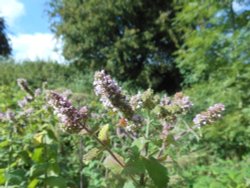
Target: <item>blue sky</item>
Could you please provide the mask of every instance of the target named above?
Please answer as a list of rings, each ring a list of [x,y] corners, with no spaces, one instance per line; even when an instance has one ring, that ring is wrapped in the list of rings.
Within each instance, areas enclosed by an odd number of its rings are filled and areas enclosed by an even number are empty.
[[[45,33],[50,32],[49,29],[49,23],[48,18],[45,11],[46,5],[47,4],[46,0],[19,0],[19,2],[23,4],[24,8],[24,13],[21,17],[16,20],[16,26],[12,28],[13,31],[17,33],[30,33],[41,32]],[[7,1],[9,0],[5,0]]]
[[[56,40],[49,28],[49,20],[47,15],[45,11],[48,1],[49,0],[0,0],[0,16],[4,17],[6,21],[7,25],[8,36],[9,36],[13,50],[13,58],[19,61],[27,59],[33,60],[40,59],[62,61],[64,60],[61,55],[61,50],[62,43]]]

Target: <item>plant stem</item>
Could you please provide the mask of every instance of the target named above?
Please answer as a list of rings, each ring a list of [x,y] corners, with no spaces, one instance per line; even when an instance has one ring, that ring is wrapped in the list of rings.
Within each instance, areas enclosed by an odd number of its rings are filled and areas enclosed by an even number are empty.
[[[109,147],[106,146],[96,135],[92,134],[92,131],[85,126],[87,125],[84,125],[84,128],[86,131],[87,132],[100,144],[104,147],[104,148],[113,158],[122,168],[125,168],[125,166],[116,156]],[[138,185],[137,181],[135,180],[133,176],[129,175],[132,180],[133,180],[136,185]]]
[[[115,160],[120,166],[124,168],[125,166],[115,155],[110,149],[110,148],[107,147],[96,135],[92,134],[92,133],[85,125],[84,128],[97,142],[103,146],[106,151],[108,151],[108,152]]]
[[[83,165],[82,159],[83,151],[83,142],[82,137],[80,137],[79,142],[79,155],[80,169],[79,175],[80,177],[80,188],[83,188],[83,179],[82,175]]]
[[[178,135],[174,137],[175,141],[179,140],[181,138],[187,134],[187,133],[192,132],[194,131],[192,130],[199,128],[203,126],[204,125],[199,126],[201,125],[197,125],[192,128],[188,129],[189,130],[184,131]]]

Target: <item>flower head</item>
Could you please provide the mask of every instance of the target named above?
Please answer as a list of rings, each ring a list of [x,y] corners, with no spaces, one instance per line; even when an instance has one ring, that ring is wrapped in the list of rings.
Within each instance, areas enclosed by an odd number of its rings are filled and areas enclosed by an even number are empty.
[[[175,94],[173,99],[173,103],[180,107],[183,110],[181,111],[185,111],[189,109],[193,106],[193,104],[190,100],[188,96],[183,95],[183,93],[179,92]]]
[[[17,79],[17,83],[20,88],[24,91],[26,92],[33,97],[34,97],[34,95],[33,91],[29,88],[27,80],[22,78],[18,78],[20,79]]]
[[[193,121],[195,125],[200,127],[201,126],[212,123],[216,120],[221,117],[221,114],[225,109],[224,105],[220,103],[216,104],[208,108],[208,110],[204,112],[202,112],[199,114],[197,114],[193,120]]]
[[[139,91],[137,94],[131,97],[129,102],[133,110],[139,109],[143,106],[142,95]]]
[[[85,107],[80,110],[78,110],[65,98],[54,92],[49,92],[47,97],[47,101],[50,106],[52,106],[52,107],[62,123],[64,124],[64,127],[63,128],[67,131],[73,133],[79,133],[84,127],[85,126],[84,123],[86,121],[87,117],[87,108]]]
[[[93,83],[95,90],[95,94],[100,97],[100,101],[102,102],[105,107],[110,108],[114,111],[120,110],[124,115],[127,119],[132,119],[134,112],[127,99],[125,95],[123,95],[121,89],[118,85],[117,82],[112,79],[110,75],[106,74],[105,74],[104,70],[100,71],[96,71],[94,78],[94,83]]]

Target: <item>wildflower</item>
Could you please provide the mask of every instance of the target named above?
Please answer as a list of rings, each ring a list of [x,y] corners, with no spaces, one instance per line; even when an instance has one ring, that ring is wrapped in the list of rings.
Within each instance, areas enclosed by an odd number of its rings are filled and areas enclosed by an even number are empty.
[[[42,92],[41,88],[37,88],[34,93],[35,97],[37,97],[41,95],[42,93]]]
[[[208,108],[208,110],[204,112],[202,112],[199,114],[197,114],[193,120],[194,124],[199,127],[203,126],[204,125],[212,123],[216,120],[221,117],[222,110],[223,112],[225,109],[224,105],[220,103],[219,103],[217,104],[216,104]]]
[[[142,95],[139,91],[137,94],[131,97],[129,102],[133,110],[135,110],[141,108],[143,104],[142,97]]]
[[[26,109],[18,114],[19,116],[23,116],[28,117],[33,113],[34,113],[34,109],[33,108],[30,108]]]
[[[31,95],[33,98],[34,94],[30,88],[29,88],[27,80],[22,78],[18,78],[20,79],[17,79],[17,83],[20,88],[24,91]]]
[[[183,95],[183,93],[179,92],[177,93],[176,93],[173,99],[173,103],[178,106],[183,110],[181,111],[185,111],[189,109],[193,106],[193,104],[190,100],[188,96]]]
[[[63,129],[66,131],[73,133],[78,133],[84,128],[85,124],[84,124],[87,118],[87,107],[83,107],[79,110],[78,110],[74,107],[72,105],[67,99],[54,92],[49,92],[47,98],[48,101],[47,101],[50,106],[52,106],[55,112],[59,118],[60,120],[64,125]]]
[[[166,106],[171,104],[171,100],[170,97],[169,97],[166,95],[165,95],[161,98],[160,105],[162,106]]]
[[[9,109],[8,109],[6,113],[5,112],[5,116],[6,120],[10,121],[14,121],[15,120],[15,116],[14,112]]]
[[[188,96],[183,95],[183,93],[179,92],[175,94],[172,100],[168,96],[164,95],[161,100],[160,103],[160,105],[164,107],[164,106],[170,109],[173,108],[174,108],[180,113],[184,112],[191,108],[193,105],[193,104],[190,100]]]
[[[33,97],[32,97],[28,95],[29,96],[26,96],[21,100],[18,101],[18,105],[20,108],[24,108],[29,102],[33,100]]]
[[[134,112],[127,99],[125,95],[123,95],[120,87],[118,86],[117,82],[112,79],[110,75],[105,74],[104,70],[100,71],[96,71],[94,78],[94,83],[93,84],[95,88],[95,93],[96,95],[101,97],[100,100],[103,104],[105,107],[110,108],[114,111],[116,111],[120,110],[124,115],[127,119],[132,119]]]

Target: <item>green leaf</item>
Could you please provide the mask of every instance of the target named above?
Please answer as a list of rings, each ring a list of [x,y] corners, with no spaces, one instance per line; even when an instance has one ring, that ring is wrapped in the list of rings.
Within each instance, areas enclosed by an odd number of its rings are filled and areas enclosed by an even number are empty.
[[[31,158],[29,156],[28,152],[24,150],[22,151],[18,154],[21,158],[24,163],[29,164],[31,163]]]
[[[166,188],[169,180],[167,168],[165,167],[156,160],[156,159],[152,157],[148,158],[150,159],[144,158],[144,163],[146,170],[147,170],[150,177],[153,181],[157,188]]]
[[[140,174],[145,172],[145,168],[143,159],[139,158],[137,159],[130,159],[127,163],[123,171],[123,173],[130,175],[136,174]]]
[[[4,176],[5,172],[5,169],[0,169],[0,184],[4,184],[5,180],[5,174]]]
[[[136,188],[132,181],[129,181],[125,183],[123,187],[124,188]]]
[[[8,182],[12,184],[20,184],[23,180],[24,182],[25,176],[25,171],[20,169],[16,169],[18,170],[15,170],[8,172],[5,173],[5,177]]]
[[[137,139],[132,143],[132,148],[134,146],[138,147],[139,151],[140,149],[141,151],[147,142],[150,142],[143,137],[141,137]]]
[[[103,164],[105,167],[106,168],[110,169],[113,173],[118,174],[122,172],[123,168],[111,155],[108,155],[105,159],[103,163]],[[121,156],[116,153],[114,154],[119,161],[123,164],[124,164],[124,160]]]
[[[98,134],[98,138],[105,144],[108,144],[109,142],[109,124],[105,124],[107,125],[102,126]]]
[[[86,153],[83,157],[83,162],[87,164],[92,160],[99,155],[101,150],[97,148],[92,148],[91,150]]]
[[[9,140],[6,140],[0,143],[0,148],[5,148],[3,147],[9,146],[10,143]]]
[[[39,183],[39,180],[38,179],[34,179],[28,184],[28,188],[36,188],[38,183]]]
[[[65,188],[67,187],[66,180],[62,177],[50,176],[52,177],[49,177],[45,179],[45,183],[51,187],[58,188]]]
[[[45,173],[48,168],[48,164],[46,163],[42,163],[40,164],[36,164],[31,167],[29,173],[31,177],[39,177],[41,175],[45,174]]]
[[[130,151],[129,155],[129,159],[127,163],[126,161],[125,169],[124,167],[123,173],[128,174],[140,174],[145,172],[145,169],[144,162],[143,158],[141,158],[138,148],[139,147],[133,146],[135,147],[130,148],[129,153]]]
[[[43,161],[44,149],[42,148],[36,148],[33,153],[31,157],[33,161],[34,160],[35,162],[39,162]]]

